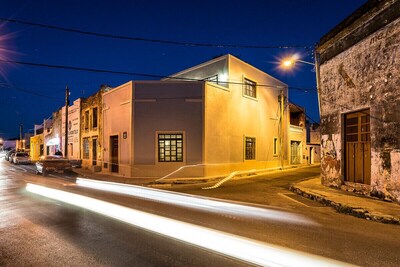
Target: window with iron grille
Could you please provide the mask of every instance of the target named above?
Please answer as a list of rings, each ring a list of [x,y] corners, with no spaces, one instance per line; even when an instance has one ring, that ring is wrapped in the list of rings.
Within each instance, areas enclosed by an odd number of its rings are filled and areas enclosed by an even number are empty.
[[[89,139],[87,138],[83,138],[83,159],[89,159]]]
[[[243,94],[247,96],[249,96],[253,98],[256,98],[256,89],[257,85],[256,82],[253,81],[246,78],[244,78],[244,86],[243,90],[244,90]]]
[[[158,158],[159,162],[183,162],[183,134],[179,133],[169,133],[167,134],[161,133],[159,134],[158,135]]]
[[[251,137],[245,137],[245,160],[254,160],[255,158],[255,157],[256,139]]]

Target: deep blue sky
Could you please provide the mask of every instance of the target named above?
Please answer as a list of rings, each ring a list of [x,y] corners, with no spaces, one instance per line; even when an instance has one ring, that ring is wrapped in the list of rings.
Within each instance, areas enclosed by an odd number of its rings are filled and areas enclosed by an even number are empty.
[[[325,34],[365,2],[365,0],[343,0],[327,1],[321,0],[261,1],[199,1],[195,0],[187,1],[53,1],[43,0],[15,1],[1,1],[0,17],[100,33],[195,43],[205,43],[271,46],[282,45],[313,45]],[[312,70],[312,66],[305,65],[299,66],[295,72],[285,73],[278,70],[275,62],[286,53],[301,53],[304,60],[313,61],[305,49],[251,49],[198,47],[173,45],[113,39],[83,35],[0,21],[0,59],[40,63],[163,75],[169,75],[208,60],[215,56],[230,53],[288,84],[290,87],[315,88],[315,74]],[[19,126],[21,122],[24,126],[24,131],[33,128],[34,123],[40,124],[64,103],[64,91],[67,84],[71,91],[71,100],[90,95],[98,90],[100,84],[107,84],[117,86],[129,80],[143,80],[148,78],[131,76],[44,68],[0,62],[0,137],[7,138],[19,136]],[[291,101],[306,108],[307,115],[318,122],[319,118],[316,93],[291,89],[289,95]]]

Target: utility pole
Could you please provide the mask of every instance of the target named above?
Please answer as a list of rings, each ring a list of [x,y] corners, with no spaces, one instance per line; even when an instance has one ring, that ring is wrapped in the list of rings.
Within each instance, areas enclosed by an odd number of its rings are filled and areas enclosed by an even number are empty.
[[[22,135],[23,129],[23,125],[24,124],[20,123],[20,138],[19,142],[20,140],[19,146],[22,150],[26,149],[24,148],[22,140],[23,140]]]
[[[46,119],[44,119],[43,124],[43,143],[44,143],[43,147],[43,151],[40,151],[39,153],[40,156],[46,156],[47,152],[45,141],[45,137],[46,123]],[[40,148],[38,149],[40,150]]]
[[[22,141],[22,137],[23,125],[24,124],[20,123],[20,141]]]
[[[284,130],[283,132],[284,126],[284,94],[283,90],[281,90],[279,98],[280,102],[280,165],[281,171],[283,168],[283,142]]]
[[[316,76],[316,80],[317,92],[318,100],[319,114],[321,114],[321,102],[320,98],[321,96],[320,74],[320,56],[318,52],[315,50],[317,50],[315,47],[314,52],[315,68]]]
[[[68,116],[69,98],[69,91],[68,86],[66,86],[65,99],[65,141],[64,145],[65,145],[64,153],[64,157],[67,158],[68,158]]]

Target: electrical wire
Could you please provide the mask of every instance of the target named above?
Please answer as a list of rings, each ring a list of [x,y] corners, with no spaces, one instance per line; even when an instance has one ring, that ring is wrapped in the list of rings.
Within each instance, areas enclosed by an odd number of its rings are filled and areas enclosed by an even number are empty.
[[[33,22],[14,19],[4,18],[0,17],[1,21],[38,27],[67,32],[77,33],[80,34],[100,37],[117,39],[133,41],[137,41],[157,43],[163,44],[176,45],[186,46],[193,47],[202,47],[225,48],[233,48],[256,49],[281,49],[298,48],[302,48],[308,50],[313,46],[309,45],[249,45],[227,44],[198,43],[177,41],[169,40],[153,39],[147,38],[126,36],[100,33],[82,30],[62,27],[40,23]]]
[[[2,83],[0,83],[0,87],[3,88],[13,89],[19,91],[29,94],[30,94],[41,97],[50,99],[59,100],[63,98],[54,97],[47,95],[38,93],[34,91],[29,90],[18,87],[17,87]]]
[[[53,68],[58,69],[63,69],[79,71],[85,71],[99,73],[104,73],[126,75],[151,78],[166,79],[186,81],[204,81],[204,79],[197,79],[168,76],[152,74],[141,73],[122,71],[118,71],[102,69],[87,68],[81,67],[70,66],[60,65],[55,65],[40,63],[29,62],[8,60],[4,59],[0,59],[0,62],[16,64],[32,66],[39,67]],[[266,87],[277,90],[281,90],[285,88],[282,86],[263,84],[256,84],[257,87]],[[289,87],[289,89],[299,90],[306,91],[314,91],[317,89],[310,89],[295,87]],[[244,83],[240,82],[236,82],[229,81],[225,82],[221,82],[221,84],[225,84],[244,85]]]

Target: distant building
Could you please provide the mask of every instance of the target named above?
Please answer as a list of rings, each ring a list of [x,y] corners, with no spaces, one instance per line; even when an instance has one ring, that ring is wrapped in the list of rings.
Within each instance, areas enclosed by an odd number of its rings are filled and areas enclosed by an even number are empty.
[[[400,0],[370,0],[322,38],[318,44],[317,51],[320,55],[320,90],[322,157],[322,183],[329,186],[335,186],[400,202],[400,75]]]
[[[317,164],[321,162],[321,145],[320,143],[321,141],[320,124],[316,123],[306,124],[307,136],[307,146],[306,151],[307,149],[308,164]]]
[[[293,165],[306,164],[308,159],[306,141],[306,125],[305,112],[304,108],[289,102],[290,120],[289,134],[289,138],[290,152],[289,150],[290,158],[290,164]]]
[[[281,116],[279,95],[282,94],[283,107],[287,107],[288,86],[280,81],[231,55],[225,55],[178,73],[167,79],[160,81],[128,82],[103,94],[103,171],[127,176],[146,177],[161,177],[172,174],[173,177],[186,177],[224,175],[234,171],[271,168],[289,164],[289,110],[284,108]]]
[[[3,149],[6,150],[16,149],[16,144],[18,139],[19,141],[19,138],[10,138],[6,140],[3,140]]]
[[[32,161],[37,161],[40,157],[44,155],[44,145],[43,134],[38,134],[31,137],[30,138],[30,151],[29,153]]]
[[[65,135],[66,127],[65,118],[66,120],[65,111],[66,109],[64,105],[61,110],[61,137],[60,139],[61,143],[60,147],[62,148],[62,154],[70,159],[80,160],[81,158],[80,134],[81,104],[81,98],[76,99],[78,100],[73,101],[73,105],[68,107],[68,122],[67,126],[68,138],[68,155],[66,155],[65,150]]]

